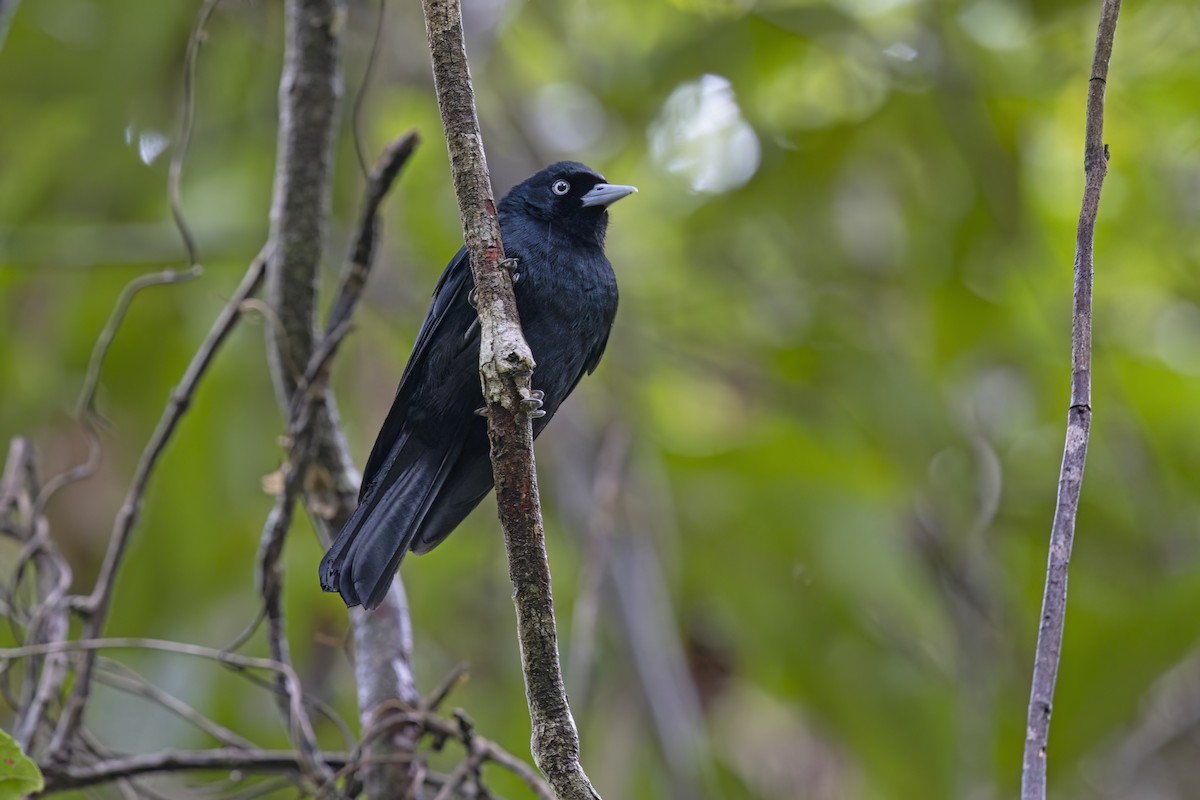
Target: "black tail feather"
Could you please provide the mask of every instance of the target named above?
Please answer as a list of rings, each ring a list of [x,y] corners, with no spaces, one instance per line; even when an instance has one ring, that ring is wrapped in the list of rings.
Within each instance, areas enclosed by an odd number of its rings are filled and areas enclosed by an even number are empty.
[[[374,483],[366,488],[358,507],[342,529],[320,563],[319,574],[322,590],[339,592],[347,606],[362,605],[369,609],[377,607],[385,596],[402,559],[411,544],[461,450],[461,441],[440,453],[403,435]]]

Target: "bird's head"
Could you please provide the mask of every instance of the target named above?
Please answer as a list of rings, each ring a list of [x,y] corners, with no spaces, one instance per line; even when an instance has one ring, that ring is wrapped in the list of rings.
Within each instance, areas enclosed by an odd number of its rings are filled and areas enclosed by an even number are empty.
[[[540,171],[513,188],[501,202],[501,212],[522,212],[536,219],[569,231],[584,239],[602,243],[608,220],[607,208],[614,202],[638,190],[632,186],[607,183],[602,175],[578,162],[560,161]]]

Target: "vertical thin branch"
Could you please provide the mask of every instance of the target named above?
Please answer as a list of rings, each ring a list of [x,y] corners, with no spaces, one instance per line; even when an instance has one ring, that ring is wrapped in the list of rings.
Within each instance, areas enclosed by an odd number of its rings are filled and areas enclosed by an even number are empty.
[[[353,634],[360,723],[367,756],[361,779],[368,798],[387,798],[402,788],[421,783],[421,764],[413,759],[396,758],[397,754],[414,754],[421,735],[420,726],[405,724],[384,735],[373,735],[385,711],[398,699],[404,706],[415,707],[420,701],[412,671],[412,631],[403,584],[397,574],[382,604],[372,612],[358,607],[349,611]],[[336,289],[325,328],[325,341],[348,325],[366,284],[376,250],[380,205],[419,142],[419,135],[411,130],[389,143],[369,176],[358,227]],[[331,527],[341,529],[355,509],[357,495],[343,496],[331,518]],[[332,472],[352,470],[351,459],[340,436],[330,450],[340,448],[340,457],[323,465]],[[324,394],[331,417],[330,430],[338,430],[332,419],[329,393]],[[356,486],[360,482],[356,473],[347,483]]]
[[[363,787],[368,798],[408,797],[397,789],[419,782],[421,765],[419,761],[387,763],[397,753],[415,753],[423,732],[420,725],[407,722],[377,736],[375,731],[383,722],[387,712],[399,697],[404,707],[415,707],[419,702],[412,670],[412,630],[402,583],[395,579],[382,605],[372,612],[359,607],[349,610],[353,632],[359,710],[364,750]]]
[[[341,0],[288,0],[285,4],[286,30],[285,61],[279,89],[279,126],[270,238],[274,252],[268,264],[266,299],[282,324],[266,328],[270,342],[272,371],[280,404],[287,410],[300,377],[290,365],[305,366],[313,349],[318,275],[327,233],[333,166],[333,143],[342,92],[338,36],[343,10]]]
[[[333,166],[333,143],[342,92],[339,49],[343,0],[287,0],[285,62],[279,93],[280,117],[271,235],[276,252],[268,267],[267,301],[281,321],[279,330],[270,329],[269,356],[280,406],[287,421],[302,377],[293,370],[308,363],[314,351],[318,270],[326,238]],[[407,659],[411,649],[407,606],[402,584],[397,577],[382,606],[375,614],[351,614],[356,644],[356,675],[362,719],[369,720],[383,703],[396,700],[412,706],[420,701]],[[354,510],[358,477],[343,436],[332,395],[323,390],[312,413],[315,417],[312,463],[301,479],[310,516],[325,540],[329,529],[340,527]],[[374,236],[374,217],[379,201],[416,141],[393,145],[380,167],[381,181],[373,175],[369,191],[382,190],[369,196],[363,216],[370,221],[367,245],[353,257],[348,273],[358,284],[340,289],[330,321],[330,334],[347,319],[364,280]],[[412,737],[378,737],[372,749],[373,762],[363,768],[369,797],[403,796],[413,778]]]
[[[49,537],[49,526],[36,499],[39,493],[38,483],[34,468],[32,447],[26,439],[20,437],[12,439],[0,486],[0,522],[4,522],[6,531],[24,541],[22,552],[12,573],[12,585],[6,588],[11,623],[23,615],[24,643],[33,644],[53,641],[64,638],[69,628],[69,611],[67,596],[72,580],[70,567]],[[23,752],[32,753],[36,736],[45,719],[48,706],[58,698],[68,665],[66,653],[28,660],[27,678],[12,732]],[[31,563],[35,577],[32,608],[25,614],[20,613],[18,596],[22,575]]]
[[[1058,497],[1051,535],[1047,572],[1032,681],[1022,772],[1022,800],[1042,800],[1046,794],[1047,747],[1054,689],[1060,657],[1065,615],[1068,570],[1086,457],[1092,412],[1091,397],[1092,304],[1094,235],[1102,184],[1107,171],[1108,152],[1103,140],[1103,119],[1106,83],[1121,0],[1103,0],[1087,99],[1084,161],[1085,187],[1077,230],[1072,327],[1072,387],[1065,444],[1058,486]]]
[[[287,532],[291,524],[296,499],[301,489],[301,482],[309,461],[307,445],[312,436],[295,435],[289,462],[283,467],[284,484],[268,517],[261,538],[259,558],[259,581],[268,627],[268,642],[271,659],[290,667],[291,661],[282,601],[283,577],[280,559]],[[279,688],[278,701],[298,752],[305,777],[316,778],[318,784],[333,785],[333,774],[322,758],[301,696],[302,688],[298,683],[294,686],[295,698],[283,674],[277,674],[276,681]]]
[[[507,547],[532,731],[532,755],[561,800],[591,800],[598,797],[579,763],[579,736],[570,712],[561,674],[549,568],[538,496],[530,418],[520,402],[528,393],[534,362],[521,330],[511,279],[498,265],[504,257],[499,225],[477,119],[462,30],[459,0],[422,0],[439,104],[477,297],[481,331],[480,368],[483,393],[488,409],[488,426],[499,514]]]

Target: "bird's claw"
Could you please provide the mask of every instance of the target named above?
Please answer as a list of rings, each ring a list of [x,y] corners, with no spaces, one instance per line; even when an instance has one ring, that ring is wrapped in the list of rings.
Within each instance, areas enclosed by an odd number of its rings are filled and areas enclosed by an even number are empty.
[[[508,271],[514,284],[519,280],[521,276],[517,269],[519,263],[517,259],[513,258],[506,258],[498,262],[498,266]],[[467,298],[468,303],[472,308],[477,309],[477,287],[473,286],[468,293]]]
[[[498,266],[508,271],[511,275],[511,279],[514,284],[518,282],[521,276],[520,272],[518,272],[519,263],[518,259],[511,257],[508,257],[498,262]]]
[[[486,418],[489,409],[485,406],[474,410],[473,414],[477,416],[484,417]]]
[[[531,418],[535,419],[543,417],[547,414],[542,408],[544,401],[544,392],[541,390],[530,390],[527,396],[522,399],[522,402],[529,411]]]

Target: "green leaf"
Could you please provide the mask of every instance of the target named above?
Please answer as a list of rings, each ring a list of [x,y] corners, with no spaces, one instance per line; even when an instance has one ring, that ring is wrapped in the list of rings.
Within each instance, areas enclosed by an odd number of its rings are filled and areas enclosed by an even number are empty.
[[[14,800],[42,790],[44,786],[43,777],[37,765],[23,753],[16,741],[6,731],[0,730],[0,800]]]

